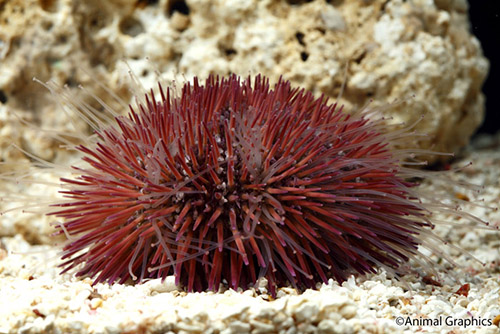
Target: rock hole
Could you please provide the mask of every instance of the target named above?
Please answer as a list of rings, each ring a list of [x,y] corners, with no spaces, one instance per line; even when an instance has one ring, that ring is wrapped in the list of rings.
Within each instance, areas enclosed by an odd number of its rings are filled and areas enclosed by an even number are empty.
[[[449,11],[453,8],[454,2],[455,1],[445,0],[435,0],[434,3],[437,8],[441,10],[445,10]]]
[[[91,66],[103,65],[107,68],[110,68],[115,61],[115,57],[116,53],[113,46],[109,43],[103,42],[95,45],[95,50],[99,50],[99,52],[94,52],[90,58],[90,62]]]
[[[46,31],[50,31],[53,27],[53,22],[49,21],[43,21],[42,24],[43,29]]]
[[[325,29],[321,27],[318,27],[314,29],[320,33],[320,34],[325,35],[326,31]]]
[[[295,35],[295,36],[297,40],[300,45],[304,46],[306,45],[304,41],[304,37],[305,37],[304,33],[300,32],[297,32]]]
[[[232,59],[237,53],[237,51],[235,49],[231,48],[226,48],[228,49],[224,49],[224,53],[225,55],[228,59]]]
[[[8,100],[6,94],[2,91],[4,90],[0,90],[0,103],[5,104],[7,101]]]
[[[23,40],[21,36],[18,36],[14,37],[11,41],[11,45],[12,49],[17,48],[19,48],[21,45]]]
[[[53,0],[39,0],[40,7],[45,11],[48,12],[55,12],[56,10],[55,1]]]
[[[309,3],[315,1],[313,0],[286,0],[286,2],[290,5],[301,5],[305,3]]]
[[[67,43],[68,37],[65,35],[58,35],[57,38],[57,43],[59,44],[63,44]]]
[[[390,0],[386,0],[382,5],[381,8],[381,12],[384,13],[385,13],[386,6],[389,4]]]
[[[307,60],[309,56],[310,55],[306,52],[302,52],[301,51],[300,56],[303,62],[307,61]]]
[[[119,28],[121,32],[127,35],[134,37],[144,32],[144,28],[140,21],[132,17],[125,17],[120,23]]]
[[[93,30],[91,31],[96,31],[101,29],[105,27],[107,24],[108,19],[105,15],[104,12],[96,11],[90,15],[89,22],[89,27]]]
[[[188,7],[186,2],[183,0],[170,0],[167,4],[167,12],[169,17],[173,15],[174,12],[178,12],[181,14],[185,15],[189,15],[190,11],[189,7]]]
[[[66,87],[67,86],[73,88],[78,87],[78,83],[72,75],[71,77],[67,78],[64,83]]]
[[[144,7],[152,5],[156,5],[158,2],[158,0],[137,0],[136,5],[136,7],[140,8],[144,8]]]
[[[365,49],[364,51],[360,53],[357,57],[354,58],[354,62],[358,64],[360,64],[367,54],[367,52]]]
[[[327,3],[335,7],[338,6],[342,5],[344,2],[344,0],[326,0],[326,4]],[[366,2],[366,1],[367,0],[363,1]]]

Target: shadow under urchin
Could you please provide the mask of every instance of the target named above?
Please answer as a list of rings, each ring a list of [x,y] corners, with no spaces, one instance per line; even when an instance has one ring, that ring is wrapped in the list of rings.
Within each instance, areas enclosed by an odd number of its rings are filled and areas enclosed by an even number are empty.
[[[322,97],[317,99],[309,92],[291,87],[289,82],[281,79],[272,89],[264,76],[243,80],[233,75],[227,78],[210,76],[202,86],[195,77],[193,84],[186,83],[179,96],[161,87],[158,101],[152,91],[127,117],[115,117],[116,124],[97,130],[98,140],[94,147],[78,146],[88,164],[87,168],[75,168],[76,178],[63,178],[65,202],[59,203],[51,214],[63,219],[57,234],[66,233],[69,239],[63,250],[63,272],[76,268],[76,275],[95,277],[94,284],[106,281],[123,283],[130,279],[140,282],[148,278],[164,278],[171,274],[190,291],[217,290],[223,281],[234,288],[251,286],[262,276],[268,280],[271,294],[275,295],[277,287],[292,285],[297,288],[314,288],[318,282],[327,282],[330,277],[342,283],[353,271],[362,274],[375,272],[380,266],[395,271],[416,255],[424,231],[432,227],[427,210],[411,190],[418,184],[406,179],[402,162],[391,146],[398,137],[382,133],[380,121],[374,121],[360,113],[349,115]]]

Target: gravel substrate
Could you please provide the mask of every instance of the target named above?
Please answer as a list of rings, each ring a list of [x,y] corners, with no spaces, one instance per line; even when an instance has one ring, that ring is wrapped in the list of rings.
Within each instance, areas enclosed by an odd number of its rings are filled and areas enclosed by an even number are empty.
[[[366,277],[351,278],[341,285],[331,280],[328,285],[318,285],[318,290],[307,290],[301,294],[290,288],[282,288],[274,300],[267,294],[266,281],[261,281],[258,288],[238,291],[221,289],[218,293],[187,293],[175,286],[172,276],[164,282],[153,280],[141,285],[92,285],[92,279],[78,279],[68,274],[58,275],[58,247],[30,245],[20,236],[1,238],[0,261],[0,333],[282,333],[448,333],[499,333],[500,311],[500,232],[473,228],[463,219],[453,224],[440,224],[435,232],[452,244],[460,247],[462,251],[450,249],[450,255],[457,266],[441,263],[447,270],[437,268],[442,279],[441,284],[428,277],[404,276],[401,281],[390,278],[383,272]],[[483,185],[484,189],[479,197],[484,199],[484,205],[494,207],[498,205],[500,197],[500,136],[479,138],[457,164],[462,165],[471,160],[473,165],[454,173],[453,178]],[[463,209],[495,225],[500,226],[500,215],[498,211],[476,206]],[[460,194],[466,201],[478,201],[473,192]],[[437,185],[426,185],[432,191]]]

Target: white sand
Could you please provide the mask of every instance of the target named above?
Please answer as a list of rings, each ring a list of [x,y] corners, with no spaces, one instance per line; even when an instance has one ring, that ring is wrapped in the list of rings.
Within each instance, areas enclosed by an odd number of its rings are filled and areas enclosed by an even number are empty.
[[[406,285],[386,277],[384,272],[364,278],[351,278],[340,286],[332,281],[327,285],[320,285],[318,290],[308,290],[300,294],[289,288],[281,288],[275,301],[268,295],[263,281],[257,290],[237,291],[229,290],[216,293],[189,293],[178,291],[170,277],[163,284],[157,279],[138,286],[98,284],[92,288],[92,280],[58,274],[58,247],[30,245],[19,236],[2,239],[0,254],[0,333],[270,333],[445,333],[449,334],[468,333],[499,333],[500,309],[500,232],[488,230],[443,225],[436,228],[437,233],[482,261],[484,266],[462,252],[452,251],[451,256],[459,266],[440,272],[444,282],[441,286],[425,283],[423,279],[410,275],[404,277]],[[453,175],[457,179],[466,179],[485,186],[482,196],[486,205],[495,206],[500,202],[500,137],[476,141],[476,148],[468,153],[459,165],[464,165],[464,161],[473,161],[474,165]],[[465,209],[496,226],[500,225],[500,212],[476,207]],[[467,296],[456,292],[466,283],[471,286]],[[424,320],[432,322],[431,326],[424,326]],[[473,201],[473,195],[465,194]]]

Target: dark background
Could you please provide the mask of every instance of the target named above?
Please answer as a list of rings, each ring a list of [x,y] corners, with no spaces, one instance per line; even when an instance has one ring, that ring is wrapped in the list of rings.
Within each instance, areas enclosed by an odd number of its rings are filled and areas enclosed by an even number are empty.
[[[500,0],[469,0],[469,10],[472,33],[480,40],[485,56],[490,60],[490,71],[482,90],[486,96],[486,117],[483,124],[478,131],[478,133],[495,133],[500,130]]]

